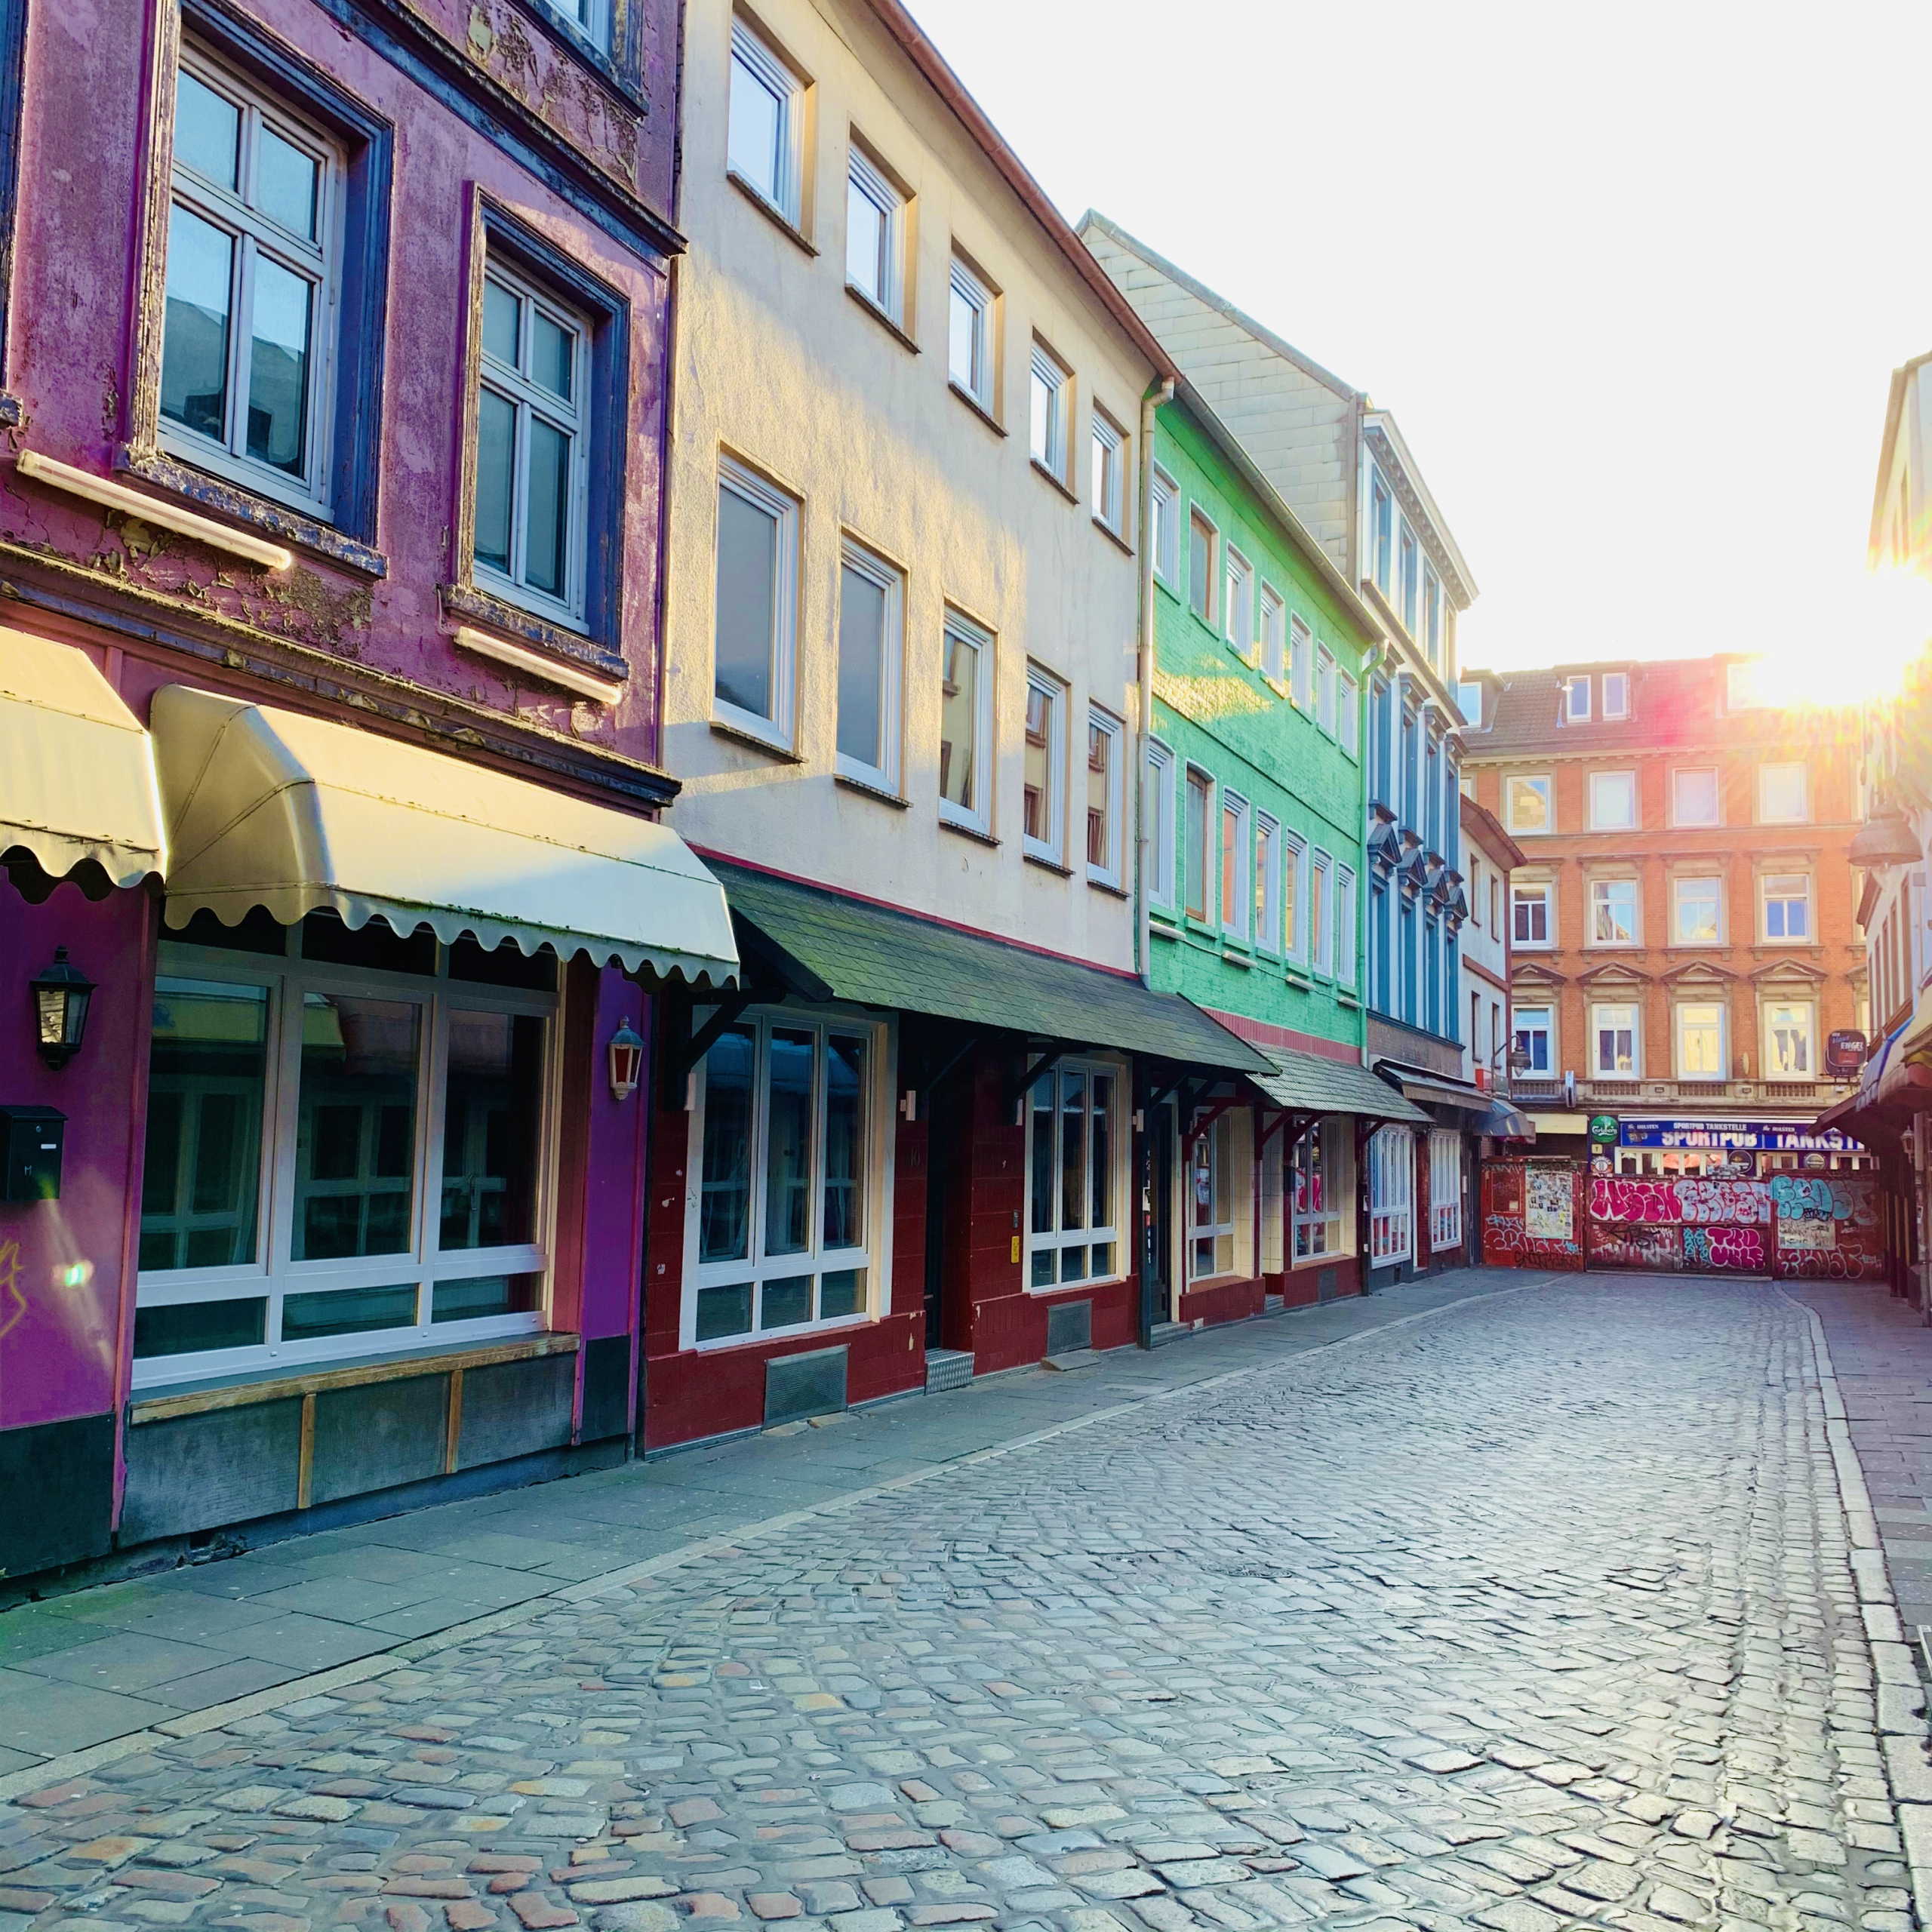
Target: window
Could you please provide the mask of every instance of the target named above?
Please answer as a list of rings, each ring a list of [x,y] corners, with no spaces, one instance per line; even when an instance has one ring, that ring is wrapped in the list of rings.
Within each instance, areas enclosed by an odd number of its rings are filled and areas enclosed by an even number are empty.
[[[1405,521],[1401,526],[1399,538],[1401,617],[1404,627],[1412,638],[1418,635],[1419,554],[1416,540]]]
[[[1729,663],[1726,667],[1725,709],[1734,712],[1762,708],[1763,700],[1760,691],[1759,667],[1752,662]]]
[[[1440,672],[1443,669],[1442,648],[1442,594],[1440,579],[1432,565],[1424,564],[1423,634],[1428,660],[1432,667]]]
[[[1065,688],[1048,672],[1029,666],[1026,692],[1023,786],[1023,848],[1028,854],[1057,863],[1061,862],[1065,811]]]
[[[1220,903],[1223,930],[1230,937],[1245,943],[1249,937],[1249,897],[1248,806],[1244,798],[1224,791],[1222,795],[1220,854],[1221,872]]]
[[[1720,823],[1718,777],[1715,769],[1676,770],[1672,775],[1672,818],[1674,824],[1683,826],[1714,826]]]
[[[905,197],[856,143],[848,149],[846,269],[848,285],[897,325],[903,325],[905,306]]]
[[[1469,897],[1470,923],[1474,928],[1479,930],[1481,927],[1481,859],[1472,851],[1469,856]]]
[[[903,579],[896,569],[849,539],[843,546],[840,594],[836,743],[837,770],[845,774],[896,793],[899,785]]]
[[[1638,1072],[1638,1009],[1631,1004],[1594,1006],[1591,1011],[1592,1071],[1597,1078],[1635,1078]]]
[[[1333,924],[1334,934],[1335,979],[1339,986],[1349,987],[1354,984],[1356,955],[1356,923],[1355,881],[1353,872],[1348,866],[1338,865],[1336,869]]]
[[[1330,1115],[1310,1127],[1291,1147],[1291,1208],[1293,1225],[1293,1257],[1297,1263],[1352,1251],[1354,1201],[1352,1122],[1345,1118]]]
[[[1324,647],[1318,648],[1316,657],[1316,717],[1320,728],[1332,737],[1336,733],[1336,663],[1332,654]]]
[[[540,1328],[546,1299],[552,1137],[546,1111],[556,1008],[555,958],[514,953],[513,985],[494,984],[498,961],[466,938],[445,948],[428,935],[401,940],[379,920],[352,934],[331,914],[316,913],[291,935],[302,956],[273,960],[163,941],[155,986],[134,1349],[137,1386],[510,1335]]]
[[[1149,868],[1148,897],[1154,906],[1172,913],[1175,900],[1176,823],[1175,756],[1172,749],[1158,740],[1149,739],[1147,745],[1146,780],[1147,794],[1145,862]]]
[[[1603,716],[1606,721],[1623,721],[1629,716],[1629,674],[1623,672],[1605,672],[1601,679]]]
[[[1810,882],[1807,875],[1773,875],[1765,876],[1763,886],[1764,937],[1768,940],[1801,941],[1810,939]]]
[[[1498,878],[1492,875],[1489,884],[1489,926],[1493,934],[1502,937],[1501,903],[1501,884]]]
[[[340,145],[229,72],[184,48],[177,75],[158,407],[160,441],[174,455],[327,520],[331,516],[331,445],[344,161]]]
[[[1635,943],[1638,930],[1638,881],[1633,878],[1598,878],[1591,881],[1592,943],[1595,945],[1626,945]]]
[[[1312,963],[1317,971],[1327,975],[1332,971],[1334,963],[1334,937],[1328,896],[1331,866],[1330,855],[1315,848],[1310,854],[1308,894],[1309,940]]]
[[[1457,707],[1465,722],[1472,728],[1481,728],[1482,723],[1482,685],[1480,681],[1466,681],[1459,683],[1456,688]]]
[[[948,363],[950,383],[990,416],[994,411],[995,369],[995,297],[992,291],[967,263],[955,254],[951,262],[949,316]]]
[[[1302,921],[1309,895],[1306,877],[1309,860],[1306,841],[1292,832],[1284,833],[1283,883],[1284,886],[1283,931],[1285,953],[1290,959],[1304,962],[1307,958]]]
[[[1281,598],[1269,586],[1263,586],[1260,601],[1260,660],[1263,674],[1278,687],[1284,682],[1286,669],[1286,612]]]
[[[1768,1004],[1765,1008],[1764,1072],[1766,1078],[1776,1080],[1810,1080],[1815,1076],[1815,1059],[1813,1046],[1814,1009],[1809,1003],[1779,1001]]]
[[[1193,1281],[1233,1272],[1236,1266],[1237,1193],[1238,1186],[1238,1124],[1244,1118],[1239,1109],[1222,1113],[1190,1142],[1188,1170],[1189,1186],[1188,1278]]]
[[[689,1211],[694,1257],[681,1340],[686,1346],[728,1343],[777,1331],[790,1332],[864,1317],[872,1307],[870,1230],[875,1224],[872,1148],[880,1142],[873,1070],[882,1057],[883,1029],[853,1021],[813,1020],[789,1012],[746,1015],[720,1035],[701,1063],[700,1102],[691,1122],[700,1179]]]
[[[1636,777],[1632,772],[1592,774],[1590,779],[1592,829],[1597,831],[1634,829],[1637,823]]]
[[[1252,659],[1255,641],[1254,581],[1251,565],[1231,544],[1226,547],[1225,591],[1223,612],[1226,638],[1244,660]]]
[[[605,0],[544,0],[549,11],[591,42],[599,51],[609,51],[610,26],[608,8]]]
[[[1117,888],[1121,883],[1120,842],[1122,823],[1121,794],[1125,740],[1121,721],[1091,705],[1088,712],[1085,841],[1086,861],[1088,879]]]
[[[1429,1136],[1430,1242],[1432,1252],[1457,1247],[1463,1241],[1463,1140],[1460,1131],[1432,1129]]]
[[[1679,878],[1672,881],[1674,940],[1679,944],[1713,944],[1719,943],[1722,881],[1717,877]]]
[[[1568,678],[1564,683],[1564,721],[1573,723],[1588,721],[1592,715],[1591,680],[1586,674]]]
[[[1152,518],[1154,569],[1160,580],[1171,589],[1179,585],[1178,546],[1178,488],[1174,479],[1157,466],[1152,470]]]
[[[1210,918],[1208,894],[1211,875],[1208,844],[1211,829],[1213,780],[1198,768],[1189,767],[1186,777],[1186,877],[1184,884],[1186,912],[1190,917],[1205,923]]]
[[[1035,340],[1032,351],[1029,394],[1029,451],[1033,460],[1063,485],[1066,482],[1068,458],[1070,376],[1044,346]]]
[[[1371,469],[1371,518],[1374,582],[1386,598],[1392,593],[1391,556],[1393,517],[1392,498],[1389,487],[1378,471]]]
[[[1097,408],[1091,414],[1092,515],[1104,528],[1118,536],[1122,533],[1124,513],[1124,439],[1122,432]]]
[[[1554,944],[1553,884],[1548,883],[1521,884],[1512,881],[1512,943],[1519,946],[1543,948]]]
[[[1358,688],[1354,678],[1345,673],[1338,673],[1337,681],[1337,718],[1339,739],[1342,749],[1352,758],[1358,753]]]
[[[1370,1192],[1370,1244],[1371,1266],[1391,1264],[1409,1259],[1413,1251],[1414,1138],[1407,1127],[1391,1125],[1379,1129],[1369,1142]]]
[[[740,19],[732,20],[727,169],[796,228],[801,223],[803,85],[786,63]]]
[[[1513,1051],[1526,1055],[1529,1063],[1525,1072],[1529,1077],[1547,1078],[1555,1066],[1553,1048],[1553,1010],[1547,1007],[1513,1006]]]
[[[720,472],[716,561],[714,715],[722,721],[781,746],[790,743],[796,625],[798,511],[796,501],[746,467],[727,458]]]
[[[1190,607],[1198,618],[1211,625],[1214,622],[1214,571],[1217,532],[1214,527],[1197,508],[1191,509],[1189,526],[1190,547],[1189,594]]]
[[[1715,1003],[1686,1003],[1675,1008],[1676,1077],[1682,1080],[1718,1081],[1727,1078],[1727,1064],[1724,1039],[1724,1008]]]
[[[1117,1113],[1120,1073],[1112,1066],[1069,1060],[1041,1076],[1032,1088],[1027,1111],[1029,1210],[1026,1244],[1029,1287],[1045,1291],[1073,1281],[1112,1279],[1124,1272],[1126,1255],[1119,1232],[1120,1209],[1126,1191],[1121,1164],[1125,1149]]]
[[[1512,832],[1542,833],[1554,830],[1551,779],[1547,777],[1512,777],[1505,780],[1505,801],[1509,828]]]
[[[939,813],[941,820],[984,833],[990,830],[993,641],[989,634],[958,613],[949,611],[943,626]]]
[[[1314,672],[1314,648],[1309,627],[1297,616],[1291,619],[1290,687],[1293,702],[1306,713],[1313,709]]]
[[[1765,764],[1759,766],[1759,822],[1765,823],[1792,823],[1805,822],[1808,817],[1806,767],[1801,763]]]
[[[1278,953],[1281,949],[1280,878],[1281,851],[1279,825],[1270,814],[1257,811],[1255,819],[1254,872],[1254,937],[1257,945],[1270,953]]]

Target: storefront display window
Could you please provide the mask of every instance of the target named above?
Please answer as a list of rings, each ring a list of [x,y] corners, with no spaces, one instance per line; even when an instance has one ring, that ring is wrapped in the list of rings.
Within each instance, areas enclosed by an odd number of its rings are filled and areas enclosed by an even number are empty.
[[[1034,1082],[1027,1109],[1029,1190],[1026,1281],[1030,1288],[1047,1290],[1063,1284],[1115,1278],[1122,1270],[1118,1214],[1124,1188],[1117,1168],[1121,1145],[1115,1117],[1119,1071],[1109,1065],[1068,1061]]]
[[[1381,1266],[1409,1259],[1413,1253],[1413,1209],[1414,1171],[1414,1141],[1408,1128],[1391,1125],[1379,1130],[1369,1143],[1371,1265]]]
[[[1235,1118],[1225,1112],[1191,1143],[1188,1165],[1189,1278],[1193,1281],[1232,1272],[1235,1267],[1236,1168]]]
[[[1343,1117],[1330,1117],[1311,1127],[1292,1146],[1292,1211],[1294,1223],[1294,1258],[1297,1263],[1347,1253],[1354,1247],[1349,1229],[1354,1196],[1352,1123]]]
[[[1453,1130],[1432,1130],[1429,1140],[1430,1231],[1432,1251],[1457,1247],[1463,1239],[1463,1142],[1461,1135]]]

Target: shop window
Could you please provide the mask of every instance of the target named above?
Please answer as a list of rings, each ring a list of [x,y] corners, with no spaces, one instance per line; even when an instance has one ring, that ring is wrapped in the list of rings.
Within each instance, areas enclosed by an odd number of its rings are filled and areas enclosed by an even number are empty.
[[[1432,1252],[1460,1246],[1463,1238],[1463,1143],[1460,1132],[1434,1129],[1429,1136],[1430,1232]]]
[[[1299,1263],[1349,1253],[1353,1247],[1354,1168],[1352,1122],[1341,1116],[1331,1116],[1321,1121],[1294,1144],[1291,1153],[1291,1203],[1294,1261]]]
[[[1066,1061],[1036,1081],[1029,1097],[1027,1155],[1029,1186],[1026,1281],[1029,1287],[1044,1291],[1066,1284],[1115,1278],[1124,1272],[1125,1257],[1118,1224],[1126,1180],[1119,1168],[1124,1150],[1117,1115],[1119,1072],[1109,1065]]]
[[[1392,1124],[1379,1130],[1369,1143],[1371,1264],[1379,1267],[1409,1259],[1413,1253],[1413,1209],[1414,1171],[1414,1140],[1408,1128]]]
[[[694,1263],[685,1313],[684,1345],[703,1346],[850,1321],[870,1310],[872,1172],[869,1152],[878,1141],[872,1116],[880,1031],[862,1023],[799,1017],[789,1012],[746,1017],[721,1033],[703,1059],[694,1128],[700,1177],[693,1206]]]
[[[1187,1273],[1190,1282],[1233,1273],[1236,1269],[1238,1195],[1243,1191],[1238,1187],[1236,1116],[1232,1111],[1221,1114],[1190,1143],[1187,1169],[1189,1193],[1187,1219],[1189,1245]]]
[[[353,934],[330,915],[313,914],[302,928],[296,957],[283,961],[171,941],[161,947],[152,1022],[134,1349],[137,1386],[532,1331],[540,1326],[547,1266],[549,1062],[555,1014],[555,961],[540,958],[549,986],[492,985],[488,956],[469,941],[444,949],[426,934],[402,939],[377,921]]]

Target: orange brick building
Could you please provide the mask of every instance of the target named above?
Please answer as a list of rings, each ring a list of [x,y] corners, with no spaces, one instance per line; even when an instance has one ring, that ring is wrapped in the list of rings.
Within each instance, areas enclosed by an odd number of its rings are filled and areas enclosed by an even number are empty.
[[[1829,1035],[1866,1026],[1865,949],[1854,926],[1856,885],[1847,850],[1861,820],[1858,716],[1855,710],[1778,710],[1758,703],[1752,660],[1720,656],[1686,662],[1576,665],[1504,675],[1477,672],[1465,685],[1464,786],[1498,817],[1525,854],[1510,881],[1512,1039],[1530,1063],[1513,1091],[1539,1115],[1539,1148],[1578,1152],[1592,1117],[1617,1118],[1617,1168],[1626,1172],[1686,1172],[1752,1150],[1762,1168],[1800,1164],[1804,1152],[1829,1150],[1809,1132],[1818,1112],[1847,1088],[1826,1074]]]

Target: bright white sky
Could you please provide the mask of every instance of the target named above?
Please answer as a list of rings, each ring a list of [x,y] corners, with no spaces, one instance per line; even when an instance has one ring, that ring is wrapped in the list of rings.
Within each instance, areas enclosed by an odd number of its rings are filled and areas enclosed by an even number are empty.
[[[1611,8],[1394,0],[1304,7],[1278,1],[909,0],[921,23],[1069,219],[1094,206],[1395,413],[1481,588],[1460,630],[1463,663],[1501,669],[1597,658],[1761,650],[1835,678],[1880,648],[1864,574],[1866,536],[1890,371],[1932,345],[1932,252],[1924,145],[1932,7],[1863,0],[1833,9],[1637,0]]]

